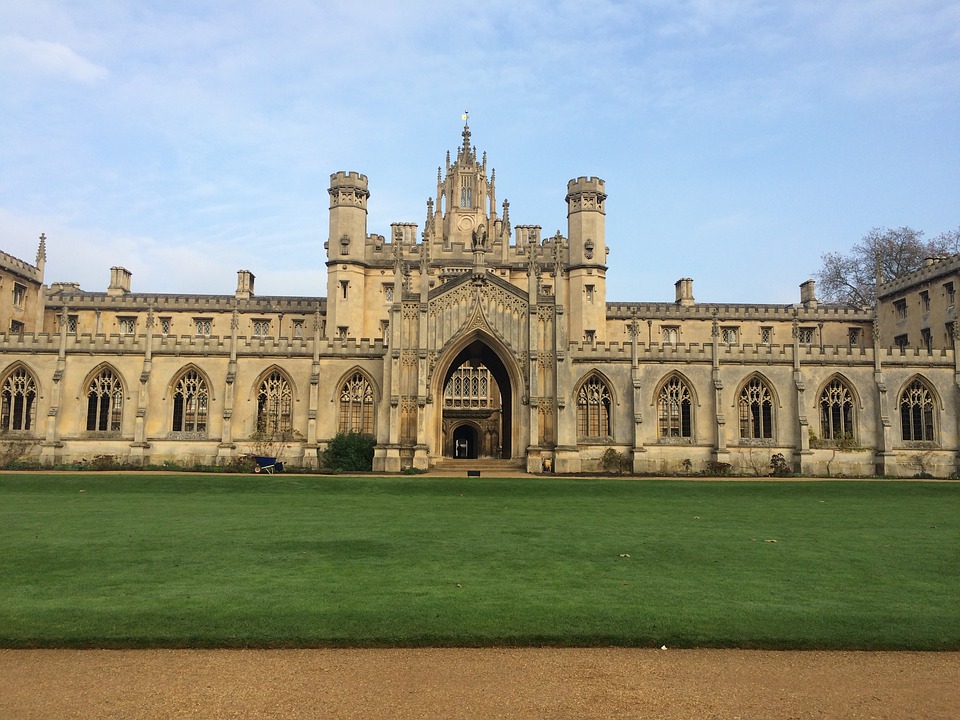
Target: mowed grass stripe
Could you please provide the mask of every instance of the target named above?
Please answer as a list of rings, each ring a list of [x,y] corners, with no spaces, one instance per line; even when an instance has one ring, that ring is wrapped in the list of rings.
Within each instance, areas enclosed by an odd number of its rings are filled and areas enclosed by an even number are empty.
[[[0,476],[0,644],[5,646],[140,647],[511,645],[575,645],[960,649],[960,484],[913,482],[703,482],[536,479],[484,479],[99,475]]]

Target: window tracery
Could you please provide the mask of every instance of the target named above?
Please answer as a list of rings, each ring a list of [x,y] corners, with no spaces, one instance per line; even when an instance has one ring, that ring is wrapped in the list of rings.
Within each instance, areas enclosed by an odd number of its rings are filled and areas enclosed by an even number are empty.
[[[5,378],[0,395],[0,432],[15,431],[28,431],[33,428],[36,410],[35,403],[37,393],[35,380],[25,368],[19,367],[12,372]]]
[[[902,439],[906,441],[936,442],[934,398],[930,390],[922,380],[916,379],[908,386],[904,390],[900,398],[900,407]]]
[[[823,440],[837,442],[855,439],[855,425],[853,421],[854,403],[852,393],[846,384],[838,379],[833,379],[824,389],[820,397],[821,432]]]
[[[754,377],[741,390],[739,401],[740,437],[744,439],[752,439],[759,440],[772,439],[773,413],[773,397],[769,388],[761,379]]]
[[[489,369],[482,364],[476,368],[461,366],[452,374],[444,390],[444,403],[446,407],[463,408],[488,408],[491,404],[491,375]]]
[[[356,432],[368,435],[373,435],[374,403],[374,395],[372,386],[365,376],[361,372],[356,372],[341,386],[340,397],[339,432]]]
[[[119,432],[121,428],[123,401],[123,392],[121,382],[111,369],[105,367],[91,382],[88,388],[88,402],[86,430],[93,432]]]
[[[658,429],[660,438],[692,438],[692,398],[688,386],[678,377],[673,377],[663,385],[658,396]]]
[[[196,370],[190,370],[183,374],[176,383],[173,401],[173,416],[172,431],[177,432],[207,432],[208,394],[207,386],[203,377]]]
[[[592,375],[580,387],[577,397],[577,425],[579,437],[607,437],[611,436],[610,427],[611,397],[608,387],[598,375]]]
[[[292,391],[290,385],[286,379],[280,372],[275,370],[268,375],[261,383],[258,391],[257,406],[257,431],[270,436],[289,432],[292,427]]]

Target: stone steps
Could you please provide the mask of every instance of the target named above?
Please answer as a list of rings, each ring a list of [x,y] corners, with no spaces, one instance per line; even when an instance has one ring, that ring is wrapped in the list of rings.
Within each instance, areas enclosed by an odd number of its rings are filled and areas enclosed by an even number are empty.
[[[456,476],[466,476],[470,473],[479,472],[480,476],[489,475],[495,475],[516,476],[520,474],[525,474],[525,469],[519,460],[486,458],[472,459],[463,459],[443,458],[431,466],[429,473]]]

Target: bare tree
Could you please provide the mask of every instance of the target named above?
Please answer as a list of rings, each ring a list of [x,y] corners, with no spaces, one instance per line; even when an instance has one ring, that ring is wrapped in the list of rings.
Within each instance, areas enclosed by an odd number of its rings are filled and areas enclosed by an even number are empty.
[[[924,241],[923,232],[906,227],[896,229],[874,228],[846,253],[825,253],[821,256],[822,267],[816,275],[819,294],[823,300],[860,307],[875,305],[877,281],[886,282],[920,268],[925,258],[942,256],[960,251],[960,230],[946,232],[929,241]]]

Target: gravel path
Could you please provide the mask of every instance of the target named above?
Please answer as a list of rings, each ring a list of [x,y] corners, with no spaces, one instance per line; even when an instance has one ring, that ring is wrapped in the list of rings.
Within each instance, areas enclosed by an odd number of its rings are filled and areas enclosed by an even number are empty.
[[[960,653],[788,652],[714,650],[551,649],[396,649],[388,650],[143,650],[121,651],[0,650],[0,720],[85,718],[246,718],[397,718],[698,718],[790,718],[952,719],[960,717]]]

